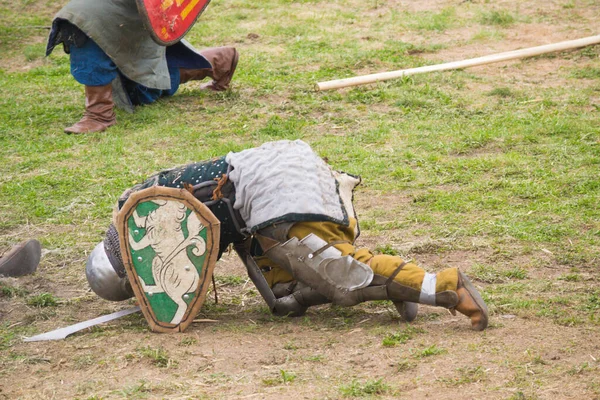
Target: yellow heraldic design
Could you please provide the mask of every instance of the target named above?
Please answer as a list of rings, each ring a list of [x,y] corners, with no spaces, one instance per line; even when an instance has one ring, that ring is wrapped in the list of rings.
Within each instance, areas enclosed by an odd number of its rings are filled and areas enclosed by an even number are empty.
[[[175,324],[180,323],[187,309],[186,296],[195,290],[198,284],[199,274],[189,257],[186,250],[191,245],[195,245],[192,251],[193,255],[198,257],[203,255],[206,251],[206,242],[199,234],[205,228],[196,215],[192,212],[187,219],[188,237],[185,237],[182,227],[182,223],[186,217],[187,207],[183,204],[175,201],[153,200],[159,207],[151,212],[145,217],[140,217],[136,209],[132,214],[136,227],[146,229],[146,235],[137,243],[129,232],[129,242],[132,249],[137,251],[150,246],[156,255],[152,262],[152,273],[155,285],[148,285],[139,277],[143,291],[149,296],[158,293],[166,293],[177,305],[177,310],[170,323]],[[184,269],[174,268],[178,265],[187,265]]]

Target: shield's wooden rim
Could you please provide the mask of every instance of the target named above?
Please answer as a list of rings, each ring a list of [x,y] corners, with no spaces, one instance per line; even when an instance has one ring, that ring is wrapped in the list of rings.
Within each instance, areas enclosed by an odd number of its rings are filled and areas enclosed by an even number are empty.
[[[218,255],[220,232],[220,222],[214,215],[209,208],[197,199],[187,190],[167,187],[155,186],[131,194],[117,215],[117,222],[116,226],[120,240],[121,253],[129,281],[143,313],[150,326],[151,330],[157,332],[182,332],[190,325],[202,306],[206,296]],[[157,319],[152,309],[149,305],[133,266],[133,262],[128,247],[129,239],[127,221],[139,203],[157,199],[163,199],[179,201],[194,211],[207,230],[207,242],[211,243],[211,247],[205,250],[210,254],[205,259],[199,281],[202,282],[195,291],[195,297],[180,323],[176,324],[166,323]]]
[[[160,38],[155,31],[149,16],[145,5],[144,0],[136,0],[136,4],[144,25],[146,29],[150,34],[153,40],[158,44],[164,46],[169,46],[176,43],[180,41],[194,25],[199,17],[204,12],[206,8],[209,4],[211,0],[207,0],[203,7],[199,11],[185,31],[177,38],[172,40],[166,41]]]

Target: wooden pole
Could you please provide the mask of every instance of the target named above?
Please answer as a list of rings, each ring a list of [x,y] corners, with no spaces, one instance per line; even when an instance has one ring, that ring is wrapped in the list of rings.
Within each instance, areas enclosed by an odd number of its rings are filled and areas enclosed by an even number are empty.
[[[372,83],[423,73],[459,69],[489,64],[504,61],[540,55],[546,53],[555,52],[578,48],[600,43],[600,35],[534,47],[494,54],[476,58],[408,69],[366,75],[349,78],[320,82],[316,83],[316,91],[322,91],[329,90]]]

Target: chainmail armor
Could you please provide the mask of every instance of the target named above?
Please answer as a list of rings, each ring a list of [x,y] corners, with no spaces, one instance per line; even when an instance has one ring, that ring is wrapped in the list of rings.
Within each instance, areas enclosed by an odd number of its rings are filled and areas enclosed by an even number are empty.
[[[104,248],[110,262],[115,271],[120,278],[124,278],[126,275],[126,273],[120,249],[120,243],[118,233],[114,225],[110,224],[105,237],[104,242]]]

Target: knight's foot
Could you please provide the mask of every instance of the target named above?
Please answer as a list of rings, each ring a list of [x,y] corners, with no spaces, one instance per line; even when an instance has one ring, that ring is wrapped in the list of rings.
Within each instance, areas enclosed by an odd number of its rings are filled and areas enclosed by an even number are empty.
[[[466,276],[460,271],[458,271],[458,282],[456,292],[458,296],[458,302],[454,308],[459,312],[467,316],[471,319],[472,329],[479,331],[484,330],[488,324],[488,311],[486,305],[478,291]]]
[[[418,305],[417,303],[401,301],[395,301],[393,302],[403,321],[410,322],[414,321],[418,313]]]

